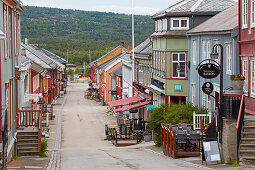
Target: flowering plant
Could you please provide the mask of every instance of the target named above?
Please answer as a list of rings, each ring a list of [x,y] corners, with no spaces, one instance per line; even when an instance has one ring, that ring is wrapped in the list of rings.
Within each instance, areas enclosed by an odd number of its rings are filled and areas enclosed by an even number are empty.
[[[245,80],[245,77],[239,74],[237,75],[231,75],[231,77],[230,77],[232,81],[239,80]]]

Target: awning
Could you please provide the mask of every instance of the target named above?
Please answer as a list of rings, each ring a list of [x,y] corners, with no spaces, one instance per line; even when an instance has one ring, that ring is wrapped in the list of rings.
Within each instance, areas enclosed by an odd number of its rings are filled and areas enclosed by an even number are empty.
[[[141,107],[149,104],[147,103],[149,102],[144,101],[146,102],[143,102],[132,105],[129,106],[116,109],[113,111],[114,113],[122,111],[124,111],[136,108]]]
[[[143,100],[140,96],[137,95],[137,96],[127,98],[114,101],[112,101],[108,103],[109,107],[112,107],[110,108],[114,107],[124,105],[131,103],[137,102]]]

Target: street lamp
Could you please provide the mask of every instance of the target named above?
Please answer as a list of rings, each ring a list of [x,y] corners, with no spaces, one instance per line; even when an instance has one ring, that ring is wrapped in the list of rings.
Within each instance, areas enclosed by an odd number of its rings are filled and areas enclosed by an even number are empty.
[[[220,52],[221,50],[220,57],[220,100],[219,105],[220,107],[219,112],[220,110],[219,114],[219,116],[220,124],[219,122],[220,128],[220,143],[222,143],[222,134],[221,130],[222,126],[222,122],[223,106],[223,46],[220,44],[215,44],[212,49],[211,58],[213,59],[217,59],[219,58],[218,47],[220,47]]]

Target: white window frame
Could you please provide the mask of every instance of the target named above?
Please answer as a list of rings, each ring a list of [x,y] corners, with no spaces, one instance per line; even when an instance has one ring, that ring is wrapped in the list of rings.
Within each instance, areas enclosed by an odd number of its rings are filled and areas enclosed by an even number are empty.
[[[162,28],[163,26],[162,30],[163,32],[167,31],[167,19],[162,19]]]
[[[248,0],[242,0],[242,29],[246,29],[248,26]]]
[[[192,84],[192,102],[193,106],[196,106],[196,84]]]
[[[232,73],[232,52],[231,43],[226,43],[226,74],[227,74],[231,75]]]
[[[158,32],[158,22],[156,21],[154,22],[155,26],[155,32]]]
[[[244,89],[243,89],[246,95],[247,93],[248,95],[248,75],[249,71],[248,64],[248,59],[247,58],[243,58],[242,61],[242,74],[245,78],[244,83]]]
[[[214,41],[213,39],[214,45],[219,44],[219,40],[217,39],[215,39]],[[219,46],[217,46],[216,49],[217,53],[219,53]],[[214,59],[215,61],[219,63],[219,57],[216,59]]]
[[[251,19],[250,17],[251,22],[251,26],[252,28],[255,27],[255,0],[251,0],[251,9],[250,7],[251,11]]]
[[[172,60],[172,78],[186,78],[187,75],[186,70],[187,72],[186,62],[187,58],[187,54],[184,52],[176,52],[172,53],[172,58],[171,56]],[[185,76],[184,77],[180,77],[180,72],[178,72],[178,76],[176,77],[173,76],[173,70],[174,72],[173,68],[173,64],[175,63],[185,63]],[[185,61],[180,61],[180,54],[185,54]],[[173,61],[173,56],[174,54],[178,54],[178,61]]]
[[[251,61],[251,91],[250,89],[251,93],[251,97],[254,97],[255,99],[255,58],[252,58]]]
[[[205,60],[206,58],[206,40],[202,40],[202,60]]]
[[[193,53],[193,57],[192,55],[193,59],[193,65],[196,65],[197,57],[197,45],[196,40],[194,40],[192,41]]]
[[[163,30],[162,20],[158,20],[158,32],[162,32]]]
[[[188,30],[189,28],[189,18],[187,17],[182,17],[180,18],[171,18],[171,30]],[[179,27],[173,27],[173,21],[175,20],[179,20]],[[187,26],[185,27],[181,27],[181,20],[186,20],[187,22]]]
[[[206,43],[206,59],[210,59],[211,57],[210,58],[211,50],[211,44],[210,40],[207,40]]]

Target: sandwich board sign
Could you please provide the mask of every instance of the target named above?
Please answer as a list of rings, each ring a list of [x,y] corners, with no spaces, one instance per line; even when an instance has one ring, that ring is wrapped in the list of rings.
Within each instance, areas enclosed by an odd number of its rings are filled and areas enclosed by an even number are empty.
[[[203,147],[202,152],[202,164],[204,160],[206,163],[209,162],[217,161],[221,161],[220,153],[219,151],[218,142],[216,141],[206,141],[208,142],[203,142],[202,147]]]

